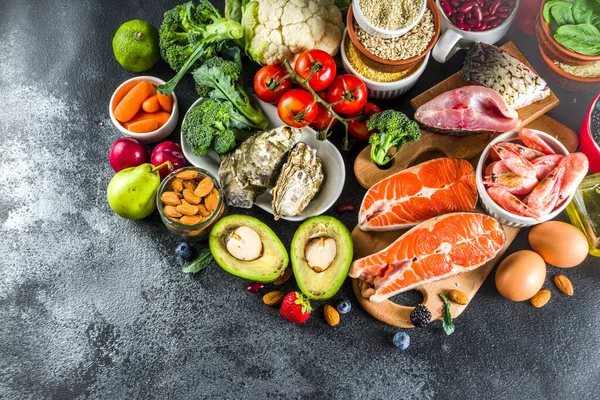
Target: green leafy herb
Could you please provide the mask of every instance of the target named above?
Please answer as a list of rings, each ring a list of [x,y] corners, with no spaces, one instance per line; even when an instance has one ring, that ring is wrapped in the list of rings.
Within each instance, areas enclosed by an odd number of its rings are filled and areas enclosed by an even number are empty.
[[[443,305],[443,319],[442,321],[444,330],[447,335],[451,335],[455,331],[455,327],[453,323],[452,318],[450,307],[450,303],[446,296],[440,293],[439,296],[442,300],[444,304]]]
[[[209,249],[204,249],[194,261],[187,267],[183,268],[182,272],[194,274],[197,273],[208,266],[213,259],[213,257]]]
[[[575,24],[575,20],[573,16],[572,9],[572,3],[566,2],[555,3],[551,8],[550,12],[552,16],[559,26],[571,24]]]
[[[575,0],[572,7],[572,11],[574,19],[576,24],[583,24],[587,23],[591,24],[600,29],[600,0]]]
[[[600,31],[594,25],[588,24],[581,24],[577,25],[566,25],[558,28],[554,36],[557,42],[570,50],[580,54],[592,56],[600,54]]]
[[[564,3],[564,0],[550,0],[544,4],[543,13],[544,20],[549,24],[552,24],[553,20],[551,12],[551,8],[555,5]]]

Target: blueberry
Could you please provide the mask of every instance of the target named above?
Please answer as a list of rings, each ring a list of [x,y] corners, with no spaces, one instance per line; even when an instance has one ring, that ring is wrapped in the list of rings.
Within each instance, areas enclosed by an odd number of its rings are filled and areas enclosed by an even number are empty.
[[[175,252],[177,256],[182,258],[185,260],[191,260],[193,256],[192,248],[190,246],[187,242],[182,242],[177,245]]]
[[[406,350],[409,347],[410,343],[410,338],[408,334],[404,332],[398,332],[394,335],[393,340],[393,345],[398,348],[402,350]]]
[[[349,300],[343,300],[339,302],[336,307],[338,312],[341,314],[345,314],[351,311],[351,304]]]
[[[596,109],[596,110],[600,111],[600,98],[596,103],[595,107]]]

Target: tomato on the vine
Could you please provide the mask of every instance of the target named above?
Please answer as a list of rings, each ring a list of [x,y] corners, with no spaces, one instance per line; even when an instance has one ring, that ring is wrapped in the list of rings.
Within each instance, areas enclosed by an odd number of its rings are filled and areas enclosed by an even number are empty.
[[[288,77],[282,80],[288,73],[284,67],[276,65],[268,65],[259,69],[255,75],[253,84],[254,90],[259,99],[268,103],[276,103],[286,92],[290,90],[292,86],[292,80]]]
[[[308,79],[311,74],[313,75],[308,81],[309,86],[314,90],[317,91],[325,90],[333,81],[336,75],[336,65],[334,59],[325,51],[317,49],[314,49],[303,52],[297,59],[295,65],[294,71],[304,79]]]
[[[367,88],[363,81],[359,78],[353,75],[348,74],[344,74],[335,78],[335,79],[328,89],[327,96],[327,102],[331,104],[334,112],[344,114],[351,114],[360,111],[364,106],[367,100]]]
[[[332,117],[331,112],[324,106],[320,103],[316,103],[315,105],[317,109],[317,115],[314,121],[309,125],[318,130],[324,130],[328,128],[335,126],[338,121]],[[318,92],[318,94],[321,99],[326,100],[326,92]]]
[[[314,105],[315,101],[312,94],[306,90],[300,89],[292,89],[284,94],[279,101],[278,106],[278,114],[281,120],[289,126],[301,128],[306,126],[315,120],[319,109]]]
[[[382,111],[378,106],[373,103],[367,102],[363,108],[359,112],[349,115],[348,114],[348,118],[358,118],[349,122],[348,127],[349,133],[354,137],[359,140],[368,140],[369,138],[376,130],[369,131],[366,126],[366,122],[369,120],[372,115],[379,113]]]

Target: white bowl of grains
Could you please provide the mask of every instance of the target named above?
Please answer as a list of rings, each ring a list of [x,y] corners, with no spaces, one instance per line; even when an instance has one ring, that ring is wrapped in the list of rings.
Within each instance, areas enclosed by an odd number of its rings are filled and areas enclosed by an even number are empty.
[[[422,17],[425,12],[426,6],[426,0],[355,0],[353,3],[353,14],[356,21],[365,31],[371,35],[383,38],[394,38],[402,36],[415,27]]]
[[[410,68],[396,72],[387,72],[370,66],[362,61],[356,48],[348,37],[347,28],[344,32],[341,44],[341,54],[342,62],[346,71],[360,77],[367,87],[369,98],[380,99],[390,99],[398,97],[409,91],[415,84],[425,70],[429,60],[430,54],[428,53],[421,61]]]

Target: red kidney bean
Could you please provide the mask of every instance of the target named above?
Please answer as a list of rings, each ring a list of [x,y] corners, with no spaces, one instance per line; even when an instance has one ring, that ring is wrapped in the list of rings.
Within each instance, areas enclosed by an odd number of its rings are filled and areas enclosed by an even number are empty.
[[[495,15],[486,15],[488,16],[483,16],[482,21],[487,23],[495,20],[499,18]]]
[[[455,25],[459,28],[459,29],[467,31],[471,31],[472,29],[473,28],[469,25],[465,23],[462,22]]]
[[[355,210],[355,208],[353,204],[348,203],[344,203],[337,206],[336,211],[341,214],[349,212],[354,212]]]
[[[482,16],[484,16],[484,17],[488,15],[489,15],[489,11],[485,10],[482,11]]]
[[[500,19],[496,19],[498,20],[491,21],[489,25],[490,28],[494,28],[501,24],[504,21]]]
[[[498,7],[497,11],[503,13],[510,13],[512,10],[512,8],[508,6],[502,6]]]
[[[505,13],[497,12],[494,14],[496,15],[500,18],[502,19],[506,19],[509,15],[509,13]]]
[[[262,283],[255,282],[255,283],[250,284],[247,289],[249,292],[254,293],[264,288],[264,284]]]
[[[447,16],[451,16],[453,14],[453,10],[454,11],[449,3],[445,1],[441,1],[440,4],[444,12]]]
[[[466,3],[465,3],[458,8],[458,11],[463,12],[465,13],[470,11],[475,5],[478,5],[477,1],[470,1]]]
[[[489,10],[490,14],[495,14],[498,8],[501,4],[501,0],[494,0],[496,1],[492,2],[489,8]]]
[[[481,21],[482,19],[482,11],[480,6],[478,5],[474,7],[473,6],[472,12],[473,16],[476,20]]]
[[[474,18],[470,18],[465,20],[465,22],[473,28],[478,27],[481,25],[481,21],[478,20]]]
[[[463,22],[465,18],[465,14],[458,12],[454,15],[457,17],[458,22]]]
[[[475,27],[474,26],[473,31],[483,31],[489,29],[489,25],[488,27],[485,23],[477,27]]]
[[[457,8],[459,5],[460,4],[458,0],[450,0],[450,3],[452,7]]]

